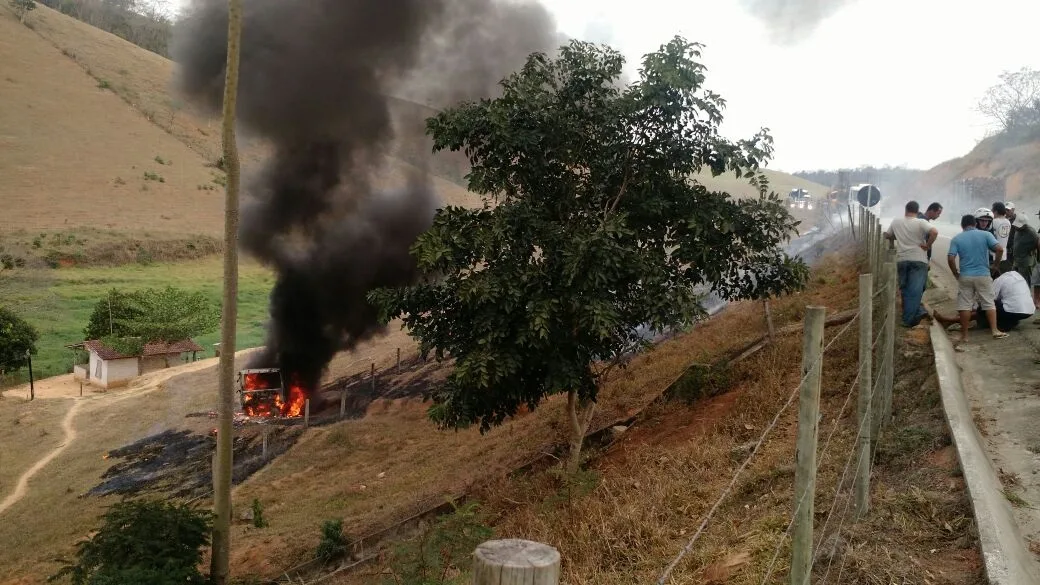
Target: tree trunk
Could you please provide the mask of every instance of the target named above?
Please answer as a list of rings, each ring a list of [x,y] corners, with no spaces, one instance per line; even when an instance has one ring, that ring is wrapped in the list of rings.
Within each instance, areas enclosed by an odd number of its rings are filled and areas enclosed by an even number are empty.
[[[579,470],[581,461],[581,453],[584,437],[591,422],[595,406],[595,402],[584,400],[579,400],[575,391],[569,391],[568,396],[568,415],[571,429],[570,452],[566,469],[568,473],[574,474]]]
[[[224,283],[222,306],[221,352],[219,366],[218,432],[213,475],[214,497],[214,518],[212,539],[211,580],[216,585],[226,585],[229,578],[232,461],[232,421],[234,409],[234,390],[233,386],[236,339],[238,278],[238,245],[240,164],[235,135],[236,105],[240,48],[242,0],[229,0],[228,46],[223,111],[223,155],[227,173],[225,201]]]

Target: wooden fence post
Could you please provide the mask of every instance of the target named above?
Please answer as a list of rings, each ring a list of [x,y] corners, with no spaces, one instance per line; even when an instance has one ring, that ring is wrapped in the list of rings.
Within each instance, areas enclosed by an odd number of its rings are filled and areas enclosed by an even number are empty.
[[[853,240],[856,238],[856,227],[854,223],[851,208],[851,201],[847,205],[848,217],[851,223],[849,224]]]
[[[268,446],[268,429],[265,427],[263,431],[262,440],[262,459],[266,460],[267,456]]]
[[[770,299],[766,298],[763,301],[764,313],[766,325],[766,329],[769,343],[773,343],[775,336],[775,329],[771,313]]]
[[[873,267],[874,265],[874,254],[876,247],[874,243],[875,233],[874,234],[875,226],[872,215],[868,210],[866,218],[868,225],[868,232],[869,236],[866,243],[868,263],[867,264],[867,272],[874,273]]]
[[[346,407],[346,387],[340,392],[340,417],[341,419],[345,417]]]
[[[560,577],[560,554],[556,549],[548,545],[525,540],[508,539],[488,541],[478,546],[474,554],[473,573],[473,585],[558,585]]]
[[[305,399],[304,412],[304,426],[305,428],[309,426],[310,404],[310,399]]]
[[[823,364],[823,343],[826,309],[822,307],[806,307],[803,331],[802,364],[801,370],[803,379],[800,389],[796,462],[794,526],[792,536],[792,550],[791,585],[805,585],[812,569],[814,518],[814,508],[820,391],[820,383]]]
[[[374,393],[376,387],[375,366],[374,361],[371,365],[370,374],[371,389]]]
[[[396,365],[396,370],[398,374],[401,372],[401,348],[399,347],[397,348]]]
[[[892,412],[892,398],[894,382],[894,353],[896,318],[896,296],[898,285],[898,280],[896,268],[895,250],[889,248],[886,252],[886,260],[885,269],[890,287],[885,296],[885,302],[887,315],[886,324],[888,333],[883,344],[884,358],[886,365],[884,377],[882,383],[884,400],[882,407],[882,419],[885,423],[891,420]]]
[[[858,412],[859,438],[855,496],[857,517],[862,517],[869,509],[869,486],[871,439],[872,346],[873,329],[872,304],[872,274],[861,274],[859,281],[859,308],[860,312],[859,335],[859,381]]]
[[[877,225],[876,232],[876,244],[877,249],[875,253],[875,269],[874,274],[880,274],[884,261],[884,239],[882,233],[882,227],[880,223],[880,219],[876,218]]]

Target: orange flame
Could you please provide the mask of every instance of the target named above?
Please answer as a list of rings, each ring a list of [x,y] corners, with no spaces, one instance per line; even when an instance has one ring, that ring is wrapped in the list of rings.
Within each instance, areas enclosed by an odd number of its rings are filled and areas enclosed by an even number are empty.
[[[302,417],[307,394],[294,375],[288,387],[288,400],[284,400],[279,393],[274,393],[272,398],[265,398],[260,395],[249,397],[243,407],[243,412],[250,417],[262,417],[267,418],[280,416],[289,418]],[[242,387],[247,390],[261,390],[271,388],[260,375],[253,374],[245,374]]]
[[[301,385],[297,380],[293,379],[289,386],[288,399],[286,403],[280,405],[282,416],[289,417],[298,417],[302,416],[306,398],[306,393]]]

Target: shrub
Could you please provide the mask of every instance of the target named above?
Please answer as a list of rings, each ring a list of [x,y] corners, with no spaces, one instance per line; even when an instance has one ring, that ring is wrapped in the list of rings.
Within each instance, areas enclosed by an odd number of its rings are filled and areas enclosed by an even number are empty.
[[[690,404],[700,399],[715,396],[728,390],[732,383],[731,373],[725,362],[720,364],[694,364],[670,387],[666,391],[667,398]]]
[[[263,515],[263,507],[258,498],[254,498],[251,507],[253,515],[253,525],[257,528],[264,528],[268,526],[268,524]]]
[[[321,538],[316,551],[316,557],[325,562],[341,557],[347,551],[347,544],[342,532],[342,520],[337,519],[335,520],[326,520],[322,523],[321,530]]]
[[[464,583],[463,578],[471,563],[471,554],[475,547],[492,536],[492,531],[486,524],[477,502],[456,506],[452,513],[439,518],[413,541],[401,544],[391,553],[390,562],[391,575],[383,581],[388,585],[454,585]]]
[[[111,89],[111,84],[106,80],[99,80],[96,86],[100,89]]]
[[[73,585],[115,585],[139,583],[154,585],[169,585],[202,584],[207,582],[198,570],[202,554],[201,549],[208,544],[211,518],[209,513],[191,508],[186,505],[160,501],[138,500],[116,503],[104,515],[102,525],[93,537],[79,544],[76,554],[77,562],[69,564],[47,579],[52,581],[68,578]]]

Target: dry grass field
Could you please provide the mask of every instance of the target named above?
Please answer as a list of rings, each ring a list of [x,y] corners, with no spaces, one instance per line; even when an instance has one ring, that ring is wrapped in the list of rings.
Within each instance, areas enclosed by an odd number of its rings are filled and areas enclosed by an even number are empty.
[[[486,482],[560,443],[567,435],[562,403],[557,399],[482,436],[475,429],[456,432],[438,431],[425,417],[425,405],[417,399],[372,403],[366,417],[308,430],[289,452],[278,458],[235,490],[236,507],[243,510],[256,498],[263,503],[270,526],[260,531],[239,523],[235,533],[237,571],[271,576],[312,554],[322,519],[343,518],[351,536],[359,536],[384,527],[444,498]],[[0,541],[15,543],[0,550],[0,567],[6,573],[39,577],[55,567],[51,561],[89,531],[107,499],[79,496],[95,484],[108,464],[103,458],[105,452],[161,430],[187,427],[186,413],[212,410],[216,392],[212,368],[173,378],[146,395],[136,396],[133,389],[88,398],[73,423],[80,437],[30,483],[30,495],[8,511],[0,529]],[[614,376],[603,388],[596,425],[628,417],[653,400],[692,362],[708,363],[756,338],[763,329],[761,306],[754,304],[735,304],[717,317],[635,359],[630,368]],[[329,379],[365,372],[373,362],[381,371],[391,364],[398,346],[408,357],[414,350],[404,333],[395,330],[387,337],[362,345],[356,353],[341,355],[334,364]],[[799,318],[805,302],[824,302],[836,311],[847,308],[849,284],[833,275],[833,270],[816,276],[812,290],[777,302],[774,313],[780,327]],[[35,525],[33,534],[15,539],[14,531],[31,517]],[[13,431],[0,425],[0,445],[16,439]],[[62,413],[55,411],[52,417],[38,422],[48,429]]]
[[[0,209],[0,229],[60,230],[80,226],[124,230],[128,232],[219,233],[223,223],[221,193],[196,188],[212,182],[213,174],[203,158],[146,119],[109,90],[98,87],[99,83],[28,27],[21,26],[5,5],[0,11],[0,85],[4,101],[0,110]],[[157,157],[169,164],[158,164]]]
[[[173,62],[41,5],[30,16],[31,29],[21,25],[6,4],[0,8],[0,84],[3,106],[0,110],[0,230],[60,231],[80,227],[118,230],[127,236],[220,235],[223,224],[222,174],[212,166],[221,151],[218,121],[202,116],[178,99],[172,89]],[[404,184],[411,166],[390,159],[377,179],[377,186],[389,189]],[[474,197],[456,184],[434,178],[434,189],[447,204],[472,205]],[[263,145],[246,139],[243,151],[246,172],[256,169],[264,154]]]

